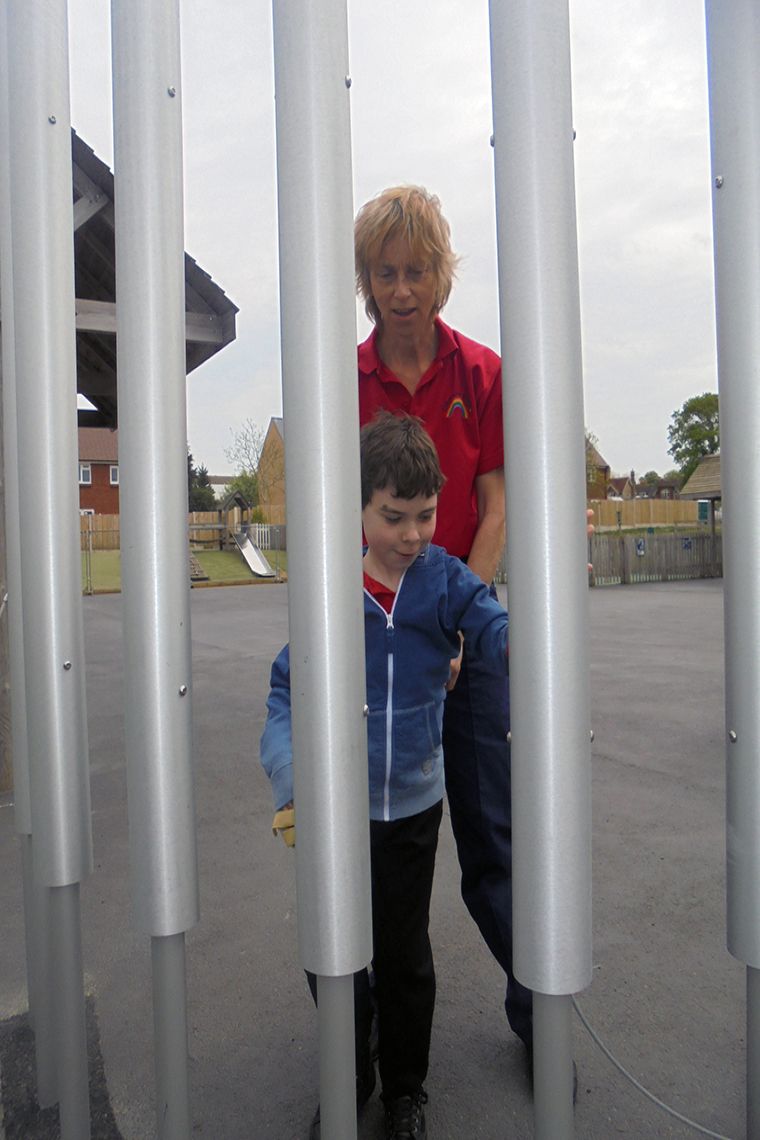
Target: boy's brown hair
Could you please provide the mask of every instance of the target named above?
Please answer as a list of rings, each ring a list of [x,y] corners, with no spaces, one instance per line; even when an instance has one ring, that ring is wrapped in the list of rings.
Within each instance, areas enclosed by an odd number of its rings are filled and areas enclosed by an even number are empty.
[[[431,497],[439,493],[445,482],[434,443],[419,419],[407,414],[395,415],[387,411],[380,411],[373,420],[362,428],[360,439],[361,478],[362,490],[362,510],[368,505],[375,491],[390,489],[396,498],[410,499],[420,496]]]

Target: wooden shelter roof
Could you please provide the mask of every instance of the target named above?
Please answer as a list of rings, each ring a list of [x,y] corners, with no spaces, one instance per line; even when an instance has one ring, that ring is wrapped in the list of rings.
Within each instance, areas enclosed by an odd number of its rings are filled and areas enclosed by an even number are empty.
[[[692,474],[680,492],[680,498],[685,499],[717,500],[722,498],[721,481],[720,453],[702,457]]]
[[[95,411],[79,409],[80,426],[116,427],[117,423],[114,203],[114,174],[72,129],[76,313],[77,389],[94,406]],[[190,372],[235,338],[235,317],[238,309],[213,280],[189,255],[185,254],[186,350],[186,372]]]

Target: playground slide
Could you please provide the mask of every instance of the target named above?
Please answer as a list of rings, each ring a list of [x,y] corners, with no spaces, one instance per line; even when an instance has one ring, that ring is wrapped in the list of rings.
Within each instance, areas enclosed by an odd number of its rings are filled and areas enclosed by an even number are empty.
[[[232,535],[242,555],[252,572],[258,577],[275,577],[275,572],[267,561],[259,547],[252,543],[247,533],[243,531]]]

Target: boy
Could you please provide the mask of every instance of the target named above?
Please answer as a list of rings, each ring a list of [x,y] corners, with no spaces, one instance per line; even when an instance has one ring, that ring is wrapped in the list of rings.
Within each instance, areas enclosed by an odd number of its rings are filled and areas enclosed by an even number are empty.
[[[425,1089],[435,993],[435,976],[428,932],[430,899],[444,787],[441,739],[443,708],[452,659],[460,653],[460,631],[495,671],[507,672],[507,614],[468,566],[431,543],[436,521],[437,498],[444,482],[434,444],[417,418],[384,412],[361,430],[362,521],[367,546],[363,561],[367,695],[374,974],[379,1034],[379,1064],[388,1140],[426,1140]],[[261,761],[272,781],[276,827],[290,843],[294,833],[286,833],[283,809],[293,808],[289,665],[287,645],[273,664],[267,721],[261,743]],[[370,997],[365,971],[356,978],[357,1106],[361,1108],[374,1090],[375,1074],[369,1051]],[[312,1140],[320,1136],[319,1110],[310,1133]]]

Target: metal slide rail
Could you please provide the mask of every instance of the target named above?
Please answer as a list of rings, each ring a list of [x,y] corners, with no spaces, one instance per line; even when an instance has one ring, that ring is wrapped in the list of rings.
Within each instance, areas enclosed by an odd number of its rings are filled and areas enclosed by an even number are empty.
[[[713,220],[723,503],[727,812],[727,930],[729,951],[747,966],[747,1137],[760,1138],[760,832],[758,825],[760,799],[760,497],[745,494],[745,488],[760,486],[760,248],[758,220],[760,216],[760,119],[760,10],[754,0],[733,0],[732,4],[710,1],[706,4],[711,141]]]

